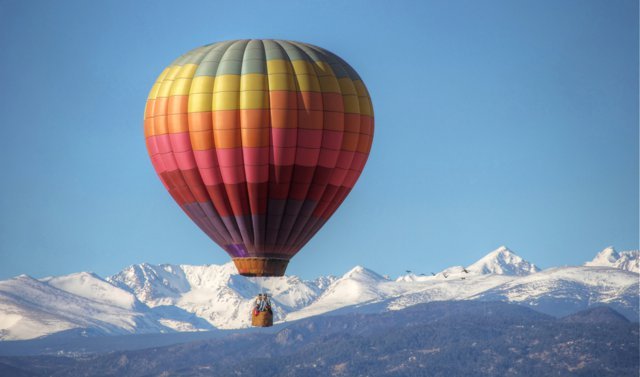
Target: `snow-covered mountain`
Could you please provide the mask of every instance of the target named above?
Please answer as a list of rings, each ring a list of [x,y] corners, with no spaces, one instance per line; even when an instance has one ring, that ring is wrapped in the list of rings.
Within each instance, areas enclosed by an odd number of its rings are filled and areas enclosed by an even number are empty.
[[[618,268],[636,273],[640,273],[640,251],[636,250],[632,251],[623,251],[619,253],[616,251],[614,247],[610,246],[598,253],[593,260],[585,263],[584,266],[601,266]]]
[[[423,302],[454,300],[500,300],[520,303],[549,314],[562,315],[597,305],[609,305],[632,319],[638,317],[638,274],[628,267],[635,261],[637,270],[637,254],[606,249],[586,266],[553,268],[542,271],[507,248],[499,247],[468,267],[454,266],[429,276],[410,273],[392,280],[359,265],[339,278],[330,276],[308,281],[292,276],[265,278],[249,278],[238,275],[233,264],[196,266],[186,265],[133,265],[106,279],[86,272],[37,280],[24,275],[0,282],[0,340],[29,339],[71,329],[88,329],[97,334],[149,333],[243,328],[249,326],[252,301],[259,292],[269,292],[274,302],[276,322],[286,322],[322,314],[355,311],[375,312],[401,309]]]
[[[466,268],[470,273],[489,274],[513,275],[522,276],[541,271],[538,267],[515,254],[505,246],[500,247]]]
[[[148,308],[139,302],[134,295],[112,285],[95,275],[84,272],[60,277],[37,280],[25,275],[0,282],[0,340],[28,339],[74,328],[87,328],[105,334],[150,333],[171,331],[158,322]]]
[[[258,293],[265,292],[269,293],[274,303],[274,321],[283,320],[289,312],[298,310],[315,300],[335,278],[331,277],[324,277],[311,281],[304,281],[295,276],[260,278],[249,278],[238,275],[233,263],[229,263],[220,266],[216,265],[197,266],[185,265],[155,265],[144,264],[131,266],[119,273],[107,279],[111,283],[136,295],[139,300],[151,308],[158,310],[175,307],[193,314],[219,329],[231,329],[248,327],[250,323],[250,314],[254,299]],[[183,323],[172,324],[167,319],[163,324],[179,331],[189,324]]]

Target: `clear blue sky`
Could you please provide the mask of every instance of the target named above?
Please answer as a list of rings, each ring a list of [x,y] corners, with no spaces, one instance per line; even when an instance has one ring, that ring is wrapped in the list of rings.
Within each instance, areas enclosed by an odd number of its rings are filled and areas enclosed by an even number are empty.
[[[147,156],[142,131],[143,110],[147,94],[157,75],[178,55],[206,43],[239,38],[273,38],[298,40],[325,47],[347,60],[362,76],[371,92],[376,114],[376,133],[370,159],[356,187],[332,219],[293,261],[287,272],[309,278],[328,273],[341,274],[358,264],[395,276],[407,269],[430,272],[456,264],[468,264],[503,244],[542,267],[582,263],[610,244],[621,250],[638,248],[638,1],[290,1],[199,1],[44,1],[0,0],[0,159],[4,161],[0,188],[0,279],[23,273],[38,277],[88,270],[106,276],[139,262],[199,264],[226,262],[229,257],[188,220],[162,187]]]

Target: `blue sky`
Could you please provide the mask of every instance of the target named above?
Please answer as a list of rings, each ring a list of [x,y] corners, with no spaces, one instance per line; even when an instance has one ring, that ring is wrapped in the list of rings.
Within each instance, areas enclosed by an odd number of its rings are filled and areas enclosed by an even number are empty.
[[[157,75],[177,56],[200,45],[229,39],[270,38],[299,40],[324,47],[344,58],[361,74],[371,94],[376,114],[376,133],[370,160],[354,190],[330,221],[292,262],[287,272],[309,278],[322,274],[341,274],[358,264],[395,276],[407,269],[422,272],[436,271],[454,264],[469,264],[503,244],[541,267],[582,263],[610,244],[621,250],[638,248],[638,1],[392,1],[192,2],[156,1],[63,2],[0,0],[0,158],[5,161],[0,188],[0,279],[24,273],[37,277],[87,270],[106,276],[139,262],[198,264],[227,262],[228,256],[193,225],[167,194],[153,170],[144,146],[142,119],[146,95]]]

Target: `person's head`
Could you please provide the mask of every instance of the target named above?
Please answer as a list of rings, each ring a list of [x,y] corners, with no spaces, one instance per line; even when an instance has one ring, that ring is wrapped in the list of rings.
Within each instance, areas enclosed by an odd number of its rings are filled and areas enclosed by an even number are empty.
[[[261,293],[259,294],[258,295],[259,298],[263,297],[263,294]]]

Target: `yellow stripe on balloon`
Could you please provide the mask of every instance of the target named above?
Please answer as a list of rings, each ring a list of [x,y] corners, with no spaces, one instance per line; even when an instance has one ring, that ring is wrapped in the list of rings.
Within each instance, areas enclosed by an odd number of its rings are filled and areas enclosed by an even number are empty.
[[[229,90],[224,92],[213,92],[211,111],[223,110],[230,110],[239,109],[239,91],[230,92]]]
[[[241,75],[240,84],[240,91],[252,91],[259,90],[264,91],[269,87],[268,82],[266,75],[262,74],[245,74]]]
[[[266,62],[267,66],[267,70],[268,74],[293,74],[293,68],[291,62],[283,60],[269,60]]]
[[[303,74],[299,74],[296,72],[295,78],[296,86],[297,90],[305,92],[321,92],[320,87],[317,76],[313,75]]]
[[[194,75],[196,71],[199,64],[186,64],[181,66],[181,68],[177,74],[176,74],[175,78],[192,78]]]
[[[269,109],[269,99],[268,92],[264,91],[240,91],[240,109]]]
[[[336,77],[334,76],[320,76],[322,77],[318,77],[320,86],[322,92],[327,93],[341,93],[341,91],[339,83]]]
[[[157,82],[153,84],[151,89],[147,98],[149,100],[155,99],[157,96],[157,94],[161,84]]]
[[[339,87],[340,85],[340,90],[343,95],[357,95],[357,92],[354,83],[350,78],[345,77],[343,78],[338,79]]]
[[[213,92],[238,92],[240,89],[240,75],[222,75],[216,77],[213,89]]]
[[[192,82],[192,78],[179,78],[175,80],[174,80],[170,90],[170,96],[177,95],[189,95]]]
[[[355,95],[343,95],[344,108],[344,112],[347,113],[360,114],[360,105],[359,98]]]
[[[316,71],[312,63],[309,62],[305,60],[295,60],[291,61],[291,63],[296,74],[299,75],[303,74],[304,75],[316,75]]]
[[[192,93],[189,97],[188,108],[188,112],[204,112],[212,110],[213,94],[211,93]]]
[[[210,94],[213,93],[214,83],[216,78],[212,76],[197,76],[193,78],[189,93],[191,95],[198,93],[206,93]]]
[[[279,73],[275,74],[268,74],[268,86],[269,90],[274,91],[293,91],[296,89],[295,80],[293,75],[289,73]]]

